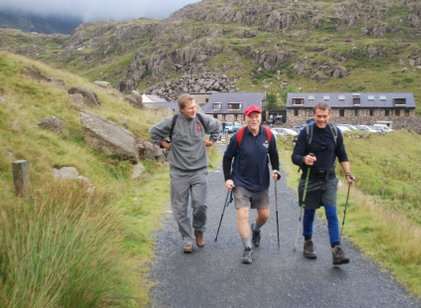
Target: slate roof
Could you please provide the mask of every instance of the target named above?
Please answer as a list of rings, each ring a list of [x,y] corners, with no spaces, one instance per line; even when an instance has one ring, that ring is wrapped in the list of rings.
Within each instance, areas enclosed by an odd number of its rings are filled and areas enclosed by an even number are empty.
[[[262,107],[265,99],[265,93],[257,92],[230,92],[226,93],[214,93],[209,96],[209,102],[202,106],[203,112],[208,113],[242,113],[245,108],[250,105],[255,104]],[[240,103],[242,107],[238,110],[233,111],[228,109],[228,103]],[[221,103],[221,110],[214,110],[213,105],[215,103]]]
[[[327,93],[288,93],[286,108],[312,108],[317,102],[324,102],[329,104],[333,108],[397,108],[395,107],[404,108],[408,108],[412,109],[416,107],[416,102],[412,93],[384,93],[380,92],[372,93]],[[292,104],[292,98],[304,98],[304,104]],[[394,99],[397,98],[405,99],[405,104],[394,105]],[[360,96],[360,105],[353,105],[353,97],[355,97]]]

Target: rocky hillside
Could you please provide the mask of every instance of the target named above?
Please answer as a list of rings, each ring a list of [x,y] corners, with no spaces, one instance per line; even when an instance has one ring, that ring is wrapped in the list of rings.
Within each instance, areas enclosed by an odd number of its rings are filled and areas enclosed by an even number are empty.
[[[81,25],[72,35],[59,38],[45,37],[45,45],[39,37],[32,39],[22,33],[0,31],[0,48],[12,50],[62,66],[92,79],[105,79],[122,91],[129,92],[134,89],[159,94],[173,99],[180,92],[247,90],[269,91],[281,96],[284,87],[306,90],[339,91],[411,91],[421,98],[421,91],[414,84],[421,76],[421,2],[414,0],[378,0],[316,1],[292,0],[274,1],[228,0],[206,0],[187,6],[163,21],[142,19],[119,23],[94,23]]]

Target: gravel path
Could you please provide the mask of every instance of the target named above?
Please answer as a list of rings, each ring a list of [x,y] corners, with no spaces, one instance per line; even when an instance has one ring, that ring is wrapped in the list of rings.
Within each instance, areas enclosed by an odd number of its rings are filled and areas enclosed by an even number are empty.
[[[207,243],[206,248],[196,249],[192,255],[182,254],[182,243],[170,210],[165,220],[163,229],[157,233],[156,258],[152,270],[152,279],[157,283],[152,292],[152,307],[288,307],[411,307],[421,307],[421,302],[408,295],[406,291],[393,280],[389,274],[381,271],[376,265],[345,241],[343,246],[347,254],[351,259],[351,263],[338,268],[332,266],[326,224],[316,221],[314,240],[318,256],[318,260],[307,260],[302,257],[302,238],[300,237],[298,251],[294,253],[292,249],[296,230],[298,213],[296,193],[287,188],[284,179],[278,187],[281,250],[277,249],[275,213],[273,202],[273,187],[270,188],[272,212],[270,220],[262,229],[262,237],[261,246],[254,252],[254,263],[250,265],[241,264],[240,259],[243,248],[235,228],[235,211],[232,203],[226,212],[218,241],[213,241],[226,195],[223,185],[223,175],[221,169],[209,173],[208,231],[205,235]],[[254,220],[255,215],[254,210],[251,216]]]

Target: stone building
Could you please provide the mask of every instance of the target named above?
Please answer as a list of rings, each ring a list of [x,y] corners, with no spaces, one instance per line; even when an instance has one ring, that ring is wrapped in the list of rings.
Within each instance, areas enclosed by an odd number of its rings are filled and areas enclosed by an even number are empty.
[[[292,126],[304,123],[308,119],[313,117],[313,108],[316,103],[324,102],[330,105],[332,109],[331,116],[332,122],[336,123],[359,124],[373,124],[378,120],[395,121],[404,120],[405,118],[415,116],[416,103],[412,93],[288,93],[286,106],[287,120],[287,125]]]
[[[214,93],[210,94],[208,101],[202,108],[203,112],[212,116],[223,122],[238,122],[243,123],[244,119],[243,111],[250,105],[254,104],[259,106],[263,108],[266,96],[265,93],[234,92],[229,92],[227,93]]]

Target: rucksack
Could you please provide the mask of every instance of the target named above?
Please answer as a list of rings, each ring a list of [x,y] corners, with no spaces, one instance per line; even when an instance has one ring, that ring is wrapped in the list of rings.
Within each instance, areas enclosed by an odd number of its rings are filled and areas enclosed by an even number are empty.
[[[307,143],[309,146],[312,142],[314,129],[314,123],[312,123],[305,126],[306,133],[306,137]],[[334,125],[330,123],[327,124],[332,134],[334,141],[335,145],[337,144],[338,132],[338,128]]]
[[[240,146],[243,139],[244,139],[244,135],[246,127],[241,127],[237,132],[235,137],[236,137],[237,144],[238,148]],[[267,141],[270,143],[273,137],[273,134],[270,128],[266,126],[262,126],[262,127],[264,130],[265,136]]]
[[[169,141],[171,141],[174,129],[178,116],[178,114],[175,114],[172,119],[172,121],[169,134]],[[205,128],[204,119],[200,113],[196,113],[197,117],[203,128],[204,130]]]

